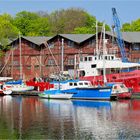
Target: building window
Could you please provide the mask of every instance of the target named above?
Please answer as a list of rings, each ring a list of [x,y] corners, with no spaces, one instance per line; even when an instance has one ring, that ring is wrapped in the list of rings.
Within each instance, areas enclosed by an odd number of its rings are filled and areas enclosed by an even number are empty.
[[[74,42],[69,40],[68,43],[68,47],[74,47]]]
[[[37,46],[33,43],[30,43],[30,47],[35,48]]]
[[[39,69],[39,65],[35,65],[35,67],[34,65],[35,69]]]
[[[54,46],[54,42],[52,42],[48,44],[49,48],[54,48],[55,44]]]
[[[68,65],[74,65],[74,58],[70,58],[68,61]]]
[[[97,42],[93,39],[91,40],[89,40],[89,46],[93,47],[96,43]]]
[[[54,65],[55,63],[53,59],[49,59],[48,61],[48,65]]]
[[[13,65],[19,65],[19,61],[13,61]]]
[[[140,45],[138,44],[133,44],[132,49],[133,50],[137,51],[140,50]]]

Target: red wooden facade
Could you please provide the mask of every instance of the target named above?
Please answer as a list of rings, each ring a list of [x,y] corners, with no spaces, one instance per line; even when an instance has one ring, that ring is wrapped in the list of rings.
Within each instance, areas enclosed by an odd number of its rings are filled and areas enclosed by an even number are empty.
[[[16,40],[11,43],[11,50],[8,51],[3,59],[3,62],[0,63],[1,67],[1,69],[4,67],[4,70],[3,70],[1,75],[6,76],[11,76],[15,79],[19,79],[20,77],[20,73],[22,70],[22,78],[28,80],[35,77],[46,77],[52,73],[57,73],[62,70],[61,69],[62,57],[61,48],[62,50],[61,40],[64,39],[64,57],[63,61],[64,65],[64,71],[73,70],[78,66],[75,66],[75,57],[76,59],[77,65],[78,63],[80,56],[85,55],[94,55],[95,53],[96,42],[95,39],[95,35],[92,35],[84,40],[80,42],[71,40],[71,39],[62,35],[56,35],[47,41],[40,44],[38,44],[33,41],[26,39],[28,38],[21,37],[21,52],[20,54],[19,39]],[[132,43],[126,42],[125,43],[127,54],[127,55],[130,61],[137,61],[140,57],[139,51],[133,50],[132,47]],[[110,35],[106,35],[107,43],[106,43],[108,50],[107,48],[108,53],[114,53],[118,56],[120,56],[120,52],[118,46],[111,43],[112,38]],[[22,58],[21,61],[21,66],[20,63],[20,58]],[[100,33],[98,36],[100,37]],[[100,39],[98,42],[100,43]],[[79,37],[78,34],[77,37]],[[6,64],[5,68],[4,66]]]

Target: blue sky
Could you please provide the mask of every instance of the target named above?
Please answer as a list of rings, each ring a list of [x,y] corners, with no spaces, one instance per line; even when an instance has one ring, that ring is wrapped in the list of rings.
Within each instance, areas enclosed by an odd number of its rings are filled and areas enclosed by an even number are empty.
[[[14,15],[18,12],[23,11],[23,10],[36,12],[39,11],[45,11],[49,13],[50,13],[55,10],[71,8],[72,7],[78,8],[82,8],[92,15],[96,17],[99,21],[105,21],[107,24],[112,25],[113,23],[112,17],[112,13],[111,8],[114,7],[116,8],[119,18],[122,24],[126,22],[130,22],[139,18],[140,18],[140,0],[0,0],[0,14],[7,13]]]

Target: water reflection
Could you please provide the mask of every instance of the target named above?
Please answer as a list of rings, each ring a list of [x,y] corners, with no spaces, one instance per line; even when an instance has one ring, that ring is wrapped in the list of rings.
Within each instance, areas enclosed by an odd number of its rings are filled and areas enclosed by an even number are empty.
[[[135,139],[140,138],[140,133],[139,135],[140,127],[140,100],[121,100],[116,102],[102,101],[89,101],[71,100],[73,101],[67,100],[53,100],[41,99],[37,97],[8,96],[0,97],[0,133],[0,139],[9,139],[7,138],[14,139]]]

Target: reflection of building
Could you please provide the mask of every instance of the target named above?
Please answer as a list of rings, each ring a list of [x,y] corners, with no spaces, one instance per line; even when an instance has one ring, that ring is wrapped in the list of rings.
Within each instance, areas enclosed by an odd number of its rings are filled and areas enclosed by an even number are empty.
[[[61,42],[63,37],[64,41],[64,57],[63,61],[64,65],[64,71],[68,71],[72,73],[73,69],[78,67],[78,62],[79,58],[83,55],[91,55],[95,53],[96,39],[96,35],[94,34],[58,34],[58,35],[51,37],[21,37],[21,47],[22,69],[23,75],[25,79],[29,78],[28,79],[39,76],[43,76],[43,77],[47,76],[51,73],[55,73],[58,72],[62,65],[62,52],[62,44]],[[6,64],[8,57],[9,59],[8,63],[6,66],[3,72],[4,77],[5,76],[12,76],[16,79],[17,78],[19,78],[20,64],[19,58],[20,53],[19,44],[19,39],[15,39],[11,44],[12,48],[8,53],[7,51],[6,56],[4,59],[3,63],[0,63],[1,69],[4,65],[5,62]],[[121,35],[123,35],[124,42],[127,54],[127,58],[128,57],[130,61],[138,62],[140,57],[140,32],[125,32]],[[118,55],[116,56],[120,56],[120,51],[115,40],[115,35],[114,35],[110,32],[106,32],[106,44],[108,53],[112,53]],[[98,33],[99,42],[98,40],[100,50],[102,51],[102,47],[100,38],[101,34],[102,33]],[[9,57],[10,54],[10,59]]]

